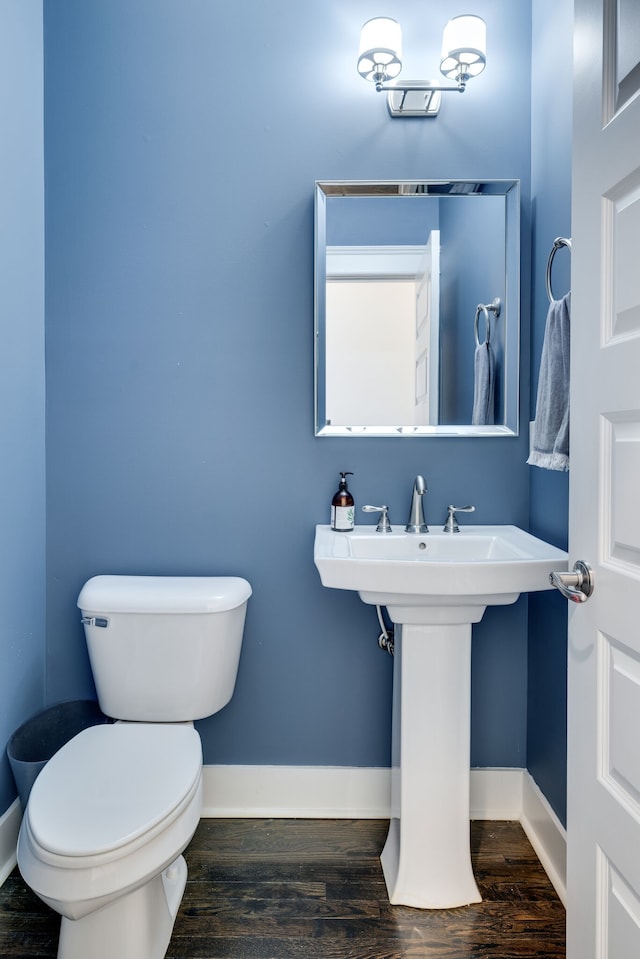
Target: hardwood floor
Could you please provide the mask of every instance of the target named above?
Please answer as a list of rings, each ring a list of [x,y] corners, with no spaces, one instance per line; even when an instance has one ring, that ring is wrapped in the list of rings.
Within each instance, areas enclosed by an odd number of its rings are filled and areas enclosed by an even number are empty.
[[[362,820],[226,820],[204,819],[186,853],[190,875],[166,959],[565,959],[565,911],[518,823],[475,821],[471,826],[474,871],[484,902],[455,910],[428,911],[389,905],[378,857],[386,836],[387,822]],[[0,957],[56,957],[59,919],[25,887],[16,869],[0,890]]]

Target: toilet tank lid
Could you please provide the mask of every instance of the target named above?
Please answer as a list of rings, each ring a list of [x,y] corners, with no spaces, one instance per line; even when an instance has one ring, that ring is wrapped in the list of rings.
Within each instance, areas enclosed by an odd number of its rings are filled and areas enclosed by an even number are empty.
[[[99,575],[88,580],[82,588],[77,601],[78,607],[85,612],[140,613],[211,613],[234,609],[247,601],[252,593],[250,584],[242,577],[210,576],[179,577],[168,576]]]

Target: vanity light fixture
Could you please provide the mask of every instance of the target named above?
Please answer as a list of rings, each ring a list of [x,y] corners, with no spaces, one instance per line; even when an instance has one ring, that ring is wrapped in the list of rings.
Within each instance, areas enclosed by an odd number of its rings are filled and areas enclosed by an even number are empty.
[[[448,79],[455,82],[455,86],[439,86],[435,81],[395,81],[402,68],[402,37],[400,25],[394,19],[382,17],[369,20],[362,27],[357,68],[362,77],[374,83],[378,92],[387,92],[387,103],[390,114],[395,117],[432,117],[438,114],[442,92],[464,92],[468,80],[480,74],[486,66],[486,24],[479,16],[463,15],[450,19],[444,29],[440,67],[441,73]]]

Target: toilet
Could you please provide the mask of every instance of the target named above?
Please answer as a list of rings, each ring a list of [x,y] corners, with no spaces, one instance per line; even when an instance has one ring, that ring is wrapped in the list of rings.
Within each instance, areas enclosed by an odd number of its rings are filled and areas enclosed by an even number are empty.
[[[31,790],[18,839],[18,863],[23,878],[36,894],[62,916],[58,959],[160,959],[166,954],[188,873],[183,853],[197,826],[202,808],[202,755],[200,739],[192,721],[214,714],[229,702],[235,686],[250,585],[240,577],[108,576],[95,576],[84,585],[78,599],[100,708],[117,722],[85,729],[60,749],[41,771]]]

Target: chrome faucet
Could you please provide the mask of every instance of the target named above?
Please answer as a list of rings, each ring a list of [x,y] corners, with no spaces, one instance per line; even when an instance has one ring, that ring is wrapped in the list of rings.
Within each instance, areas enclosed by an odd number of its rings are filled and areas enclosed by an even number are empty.
[[[422,475],[418,475],[415,479],[412,492],[412,497],[409,517],[404,531],[414,533],[426,533],[429,531],[424,517],[422,497],[427,491],[426,481]]]

